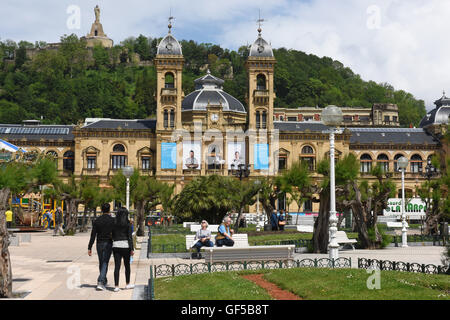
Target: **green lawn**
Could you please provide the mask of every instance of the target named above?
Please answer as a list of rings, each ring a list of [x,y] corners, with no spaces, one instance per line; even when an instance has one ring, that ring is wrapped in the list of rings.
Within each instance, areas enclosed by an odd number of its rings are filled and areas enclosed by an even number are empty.
[[[270,300],[270,297],[265,290],[251,282],[243,279],[235,272],[227,273],[202,274],[190,276],[183,276],[155,279],[155,298],[159,300],[250,300]]]
[[[264,278],[293,293],[307,300],[371,300],[375,299],[384,300],[450,300],[450,277],[446,275],[434,275],[389,271],[382,271],[380,277],[380,289],[368,290],[367,281],[372,274],[364,270],[356,269],[296,268],[292,269],[234,272],[227,272],[164,278],[155,279],[155,298],[163,300],[185,299],[190,300],[202,300],[206,299],[213,300],[263,300],[270,299],[266,292],[252,282],[240,277],[241,274],[264,273]]]
[[[292,230],[287,230],[283,232],[265,232],[263,231],[257,232],[253,226],[248,228],[243,228],[239,229],[239,233],[248,233],[249,235],[248,240],[251,245],[258,244],[264,244],[264,242],[290,240],[312,240],[312,233],[302,233]],[[173,227],[169,228],[171,232],[175,230],[180,230],[180,233],[160,234],[153,234],[152,241],[153,252],[162,252],[162,245],[166,246],[164,251],[166,252],[175,246],[178,250],[178,252],[183,251],[185,247],[185,238],[186,234],[185,230],[181,230],[177,225]],[[349,238],[357,238],[357,233],[347,233]]]

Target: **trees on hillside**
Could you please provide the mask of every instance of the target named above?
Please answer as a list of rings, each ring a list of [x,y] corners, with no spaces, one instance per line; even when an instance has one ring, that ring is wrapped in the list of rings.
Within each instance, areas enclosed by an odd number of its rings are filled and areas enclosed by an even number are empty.
[[[76,123],[87,117],[142,118],[154,115],[156,103],[154,96],[156,88],[155,67],[140,67],[130,62],[136,52],[142,61],[151,61],[156,54],[158,39],[144,36],[132,37],[126,39],[113,48],[106,49],[96,45],[89,54],[85,47],[85,42],[73,34],[62,36],[60,50],[39,50],[31,61],[27,57],[27,50],[31,48],[40,48],[43,44],[22,42],[18,44],[11,41],[0,41],[0,100],[15,105],[8,105],[19,117],[12,117],[5,113],[0,112],[0,118],[6,123],[17,123],[22,120],[17,108],[30,118],[44,117],[44,122],[62,124]],[[274,103],[276,107],[296,108],[302,106],[316,106],[323,107],[329,104],[356,107],[371,107],[373,103],[398,103],[401,126],[417,125],[426,113],[423,101],[415,99],[411,94],[401,90],[396,91],[390,84],[363,81],[359,76],[339,62],[327,57],[320,58],[314,55],[295,50],[273,49],[276,60],[274,78],[274,84],[277,97]],[[214,75],[225,78],[224,89],[245,104],[248,84],[245,63],[248,56],[248,48],[244,46],[235,51],[224,49],[217,45],[181,40],[185,62],[183,77],[183,89],[186,95],[194,90],[193,80],[205,73],[208,67]],[[5,62],[15,58],[15,64]]]

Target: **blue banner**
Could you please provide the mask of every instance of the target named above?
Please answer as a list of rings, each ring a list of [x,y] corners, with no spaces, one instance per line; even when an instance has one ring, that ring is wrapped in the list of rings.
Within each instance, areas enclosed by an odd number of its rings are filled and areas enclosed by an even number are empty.
[[[269,145],[267,144],[255,144],[254,147],[254,169],[257,170],[268,170],[269,168]]]
[[[161,169],[176,169],[177,148],[177,144],[175,143],[161,143]]]

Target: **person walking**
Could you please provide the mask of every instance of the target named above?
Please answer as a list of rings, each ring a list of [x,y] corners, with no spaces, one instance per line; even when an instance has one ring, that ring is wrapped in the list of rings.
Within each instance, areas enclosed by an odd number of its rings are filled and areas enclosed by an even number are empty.
[[[231,223],[231,218],[228,216],[223,219],[223,221],[221,225],[220,225],[218,229],[218,233],[216,236],[216,243],[217,247],[222,247],[223,245],[228,246],[232,246],[234,245],[234,241],[232,238],[233,231],[230,227]]]
[[[62,213],[61,207],[58,207],[56,211],[55,212],[55,221],[54,236],[57,236],[58,231],[60,231],[58,232],[64,236],[65,236],[65,233],[62,227],[63,218]]]
[[[125,289],[131,289],[135,286],[130,284],[130,275],[131,271],[130,264],[130,259],[134,254],[133,242],[132,233],[132,225],[128,219],[128,215],[129,213],[127,209],[121,206],[117,212],[114,225],[112,232],[113,242],[113,251],[115,266],[114,273],[114,277],[115,287],[114,292],[119,292],[119,277],[122,259],[123,259],[125,268],[126,285]]]
[[[13,217],[13,213],[11,209],[8,209],[5,213],[6,217],[6,220],[7,228],[11,228],[12,226]]]
[[[276,210],[273,210],[272,215],[271,213],[270,221],[272,229],[272,231],[277,231],[278,229],[278,219]]]
[[[96,245],[99,262],[99,270],[100,274],[97,280],[97,290],[105,290],[107,283],[107,278],[108,266],[112,251],[112,232],[114,225],[115,220],[111,217],[110,212],[110,203],[104,203],[101,208],[103,214],[94,221],[88,246],[88,255],[92,257],[92,247],[96,239]]]
[[[211,240],[211,232],[208,228],[208,222],[204,219],[201,223],[201,229],[198,230],[195,236],[194,241],[194,245],[191,247],[197,249],[197,253],[193,253],[191,257],[201,259],[201,256],[200,251],[203,246],[211,247],[215,246]]]

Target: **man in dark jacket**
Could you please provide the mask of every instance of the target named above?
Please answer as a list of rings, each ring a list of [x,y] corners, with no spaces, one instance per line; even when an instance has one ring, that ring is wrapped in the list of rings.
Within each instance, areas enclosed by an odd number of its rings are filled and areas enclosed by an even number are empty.
[[[107,283],[107,278],[108,266],[112,251],[112,231],[114,224],[114,218],[110,216],[110,205],[106,203],[102,205],[102,215],[94,221],[90,239],[88,247],[88,255],[91,256],[92,254],[92,247],[96,238],[97,242],[96,248],[99,260],[99,268],[100,274],[97,281],[97,290],[104,290]]]
[[[278,218],[276,210],[274,210],[270,218],[271,228],[272,226],[272,231],[277,231],[278,229]]]
[[[62,229],[63,216],[61,207],[58,207],[56,211],[55,212],[55,221],[54,236],[56,236],[58,232],[58,231],[64,236],[65,234],[63,228]]]

